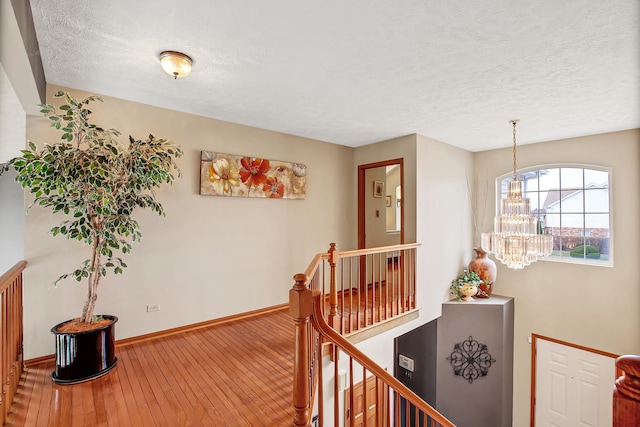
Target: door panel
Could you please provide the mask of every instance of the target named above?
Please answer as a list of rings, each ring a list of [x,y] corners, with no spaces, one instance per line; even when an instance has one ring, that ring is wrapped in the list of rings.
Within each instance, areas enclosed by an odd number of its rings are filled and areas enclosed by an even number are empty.
[[[366,427],[381,427],[389,424],[384,421],[388,419],[388,407],[386,397],[388,388],[381,383],[376,386],[377,381],[375,377],[370,377],[367,379],[366,402],[367,408],[366,412],[367,416]],[[362,427],[365,425],[363,415],[365,411],[364,406],[363,383],[361,382],[353,386],[354,411],[350,411],[350,389],[345,390],[345,426],[351,426],[351,421],[350,417],[353,416],[353,427]]]
[[[615,358],[542,339],[536,339],[536,355],[535,426],[555,426],[560,427],[579,426],[583,427],[610,426],[612,422],[612,389],[615,378]]]

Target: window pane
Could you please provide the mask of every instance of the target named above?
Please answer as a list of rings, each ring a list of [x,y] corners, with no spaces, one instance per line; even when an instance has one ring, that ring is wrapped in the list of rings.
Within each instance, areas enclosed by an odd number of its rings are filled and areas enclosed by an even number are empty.
[[[593,188],[589,189],[585,189],[585,212],[609,212],[609,192],[607,188]]]
[[[560,208],[563,213],[582,213],[584,205],[583,204],[583,190],[581,189],[579,190],[562,190],[561,195]]]
[[[608,188],[609,184],[608,179],[609,181],[608,173],[604,171],[600,171],[588,169],[584,169],[584,173],[585,187],[590,187],[591,185],[595,185],[599,187],[603,187]]]
[[[560,198],[561,196],[560,191],[556,190],[548,191],[545,199],[543,203],[543,208],[546,209],[547,213],[560,213]]]
[[[585,229],[590,231],[590,236],[609,237],[609,214],[585,214]]]
[[[540,170],[539,181],[539,190],[542,191],[553,190],[557,190],[560,188],[559,173],[559,168],[554,168],[552,169],[544,169]]]
[[[563,230],[562,235],[568,235],[581,236],[583,231],[584,225],[584,218],[582,214],[561,214],[561,226]]]
[[[552,229],[553,231],[546,233],[549,234],[555,234],[559,235],[560,233],[560,215],[558,214],[551,213],[547,213],[544,220],[544,224],[546,229]]]
[[[521,179],[523,179],[525,184],[524,185],[525,192],[530,191],[537,191],[539,186],[538,171],[531,171],[521,175]]]
[[[585,239],[584,237],[580,236],[566,235],[562,235],[562,250],[570,252],[576,248],[576,247],[584,245]]]
[[[560,214],[562,244],[561,249],[564,251],[571,251],[576,247],[584,244],[584,226],[583,215],[579,214]]]
[[[585,239],[586,244],[595,247],[601,255],[599,259],[606,261],[608,258],[610,251],[610,231],[609,226],[610,222],[610,218],[609,214],[585,214],[585,234],[589,234]]]
[[[583,182],[583,168],[561,168],[560,178],[561,188],[562,190],[573,189],[581,189],[584,187]]]

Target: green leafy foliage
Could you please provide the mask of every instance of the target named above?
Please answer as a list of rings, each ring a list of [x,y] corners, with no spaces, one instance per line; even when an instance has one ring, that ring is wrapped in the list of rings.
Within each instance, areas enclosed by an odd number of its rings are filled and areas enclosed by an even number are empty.
[[[94,95],[78,101],[65,92],[57,92],[54,97],[64,98],[64,103],[57,108],[48,104],[41,105],[41,111],[50,121],[50,126],[61,132],[60,142],[38,148],[31,140],[21,156],[10,160],[4,168],[13,167],[17,173],[16,182],[35,196],[33,203],[28,209],[35,205],[50,209],[52,213],[63,213],[67,218],[49,231],[55,236],[62,235],[92,247],[91,256],[76,269],[59,277],[55,283],[70,276],[79,281],[89,279],[88,302],[94,302],[83,310],[83,318],[91,319],[99,279],[110,271],[120,275],[127,266],[116,253],[128,254],[132,248],[131,242],[139,242],[142,236],[139,223],[131,217],[136,208],[148,208],[160,215],[165,215],[162,205],[156,200],[155,190],[164,184],[171,184],[181,174],[174,160],[183,154],[181,149],[167,140],[150,135],[144,140],[137,140],[130,136],[125,146],[116,139],[122,134],[114,129],[104,129],[88,121],[91,111],[88,104],[102,99]]]
[[[462,273],[457,276],[457,278],[452,281],[450,287],[450,293],[455,296],[458,301],[461,301],[462,299],[459,293],[461,287],[467,284],[473,284],[477,286],[485,282],[475,272],[464,269]]]
[[[590,245],[579,245],[574,248],[570,253],[571,257],[581,258],[596,259],[600,259],[600,254],[599,250],[595,247]]]

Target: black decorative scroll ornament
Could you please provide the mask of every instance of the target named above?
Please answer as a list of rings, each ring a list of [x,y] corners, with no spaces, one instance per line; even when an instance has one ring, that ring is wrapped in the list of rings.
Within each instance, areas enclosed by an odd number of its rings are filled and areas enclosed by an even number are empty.
[[[489,354],[487,345],[480,343],[469,336],[469,339],[455,345],[452,353],[447,359],[451,363],[455,375],[464,377],[470,384],[476,379],[482,376],[486,376],[493,362],[497,361]]]

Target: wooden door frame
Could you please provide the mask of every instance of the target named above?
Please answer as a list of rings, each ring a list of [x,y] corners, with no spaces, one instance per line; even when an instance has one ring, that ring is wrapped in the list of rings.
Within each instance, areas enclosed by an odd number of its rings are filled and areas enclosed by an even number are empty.
[[[531,336],[531,379],[530,402],[530,427],[535,427],[535,414],[536,392],[537,360],[537,340],[539,339],[551,342],[573,348],[592,353],[615,359],[619,358],[619,355],[595,349],[572,343],[532,333]],[[612,381],[621,376],[622,372],[616,365],[616,374]],[[612,390],[613,388],[613,381],[612,383]]]
[[[400,169],[401,202],[400,207],[400,244],[404,244],[404,208],[405,204],[404,189],[404,158],[397,158],[388,160],[360,165],[358,165],[358,249],[364,249],[366,242],[365,232],[366,230],[365,199],[366,195],[365,180],[365,176],[366,170],[384,166],[399,165]]]

